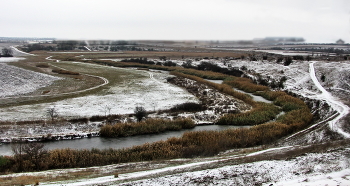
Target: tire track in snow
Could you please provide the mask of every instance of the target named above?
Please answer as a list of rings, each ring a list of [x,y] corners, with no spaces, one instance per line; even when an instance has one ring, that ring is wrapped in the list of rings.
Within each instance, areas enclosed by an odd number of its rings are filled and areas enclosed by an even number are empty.
[[[327,102],[333,108],[340,114],[334,118],[335,119],[329,121],[329,127],[333,130],[341,134],[346,138],[350,138],[350,134],[344,131],[339,125],[338,121],[349,113],[349,107],[338,100],[334,97],[321,85],[316,76],[315,71],[314,65],[315,61],[310,63],[309,64],[310,77],[316,86],[322,93],[316,96],[319,99],[321,99]]]
[[[317,87],[322,93],[320,95],[312,96],[318,99],[326,101],[330,106],[336,110],[336,113],[326,119],[315,124],[303,130],[293,134],[285,139],[287,141],[291,141],[291,140],[296,138],[300,135],[308,133],[315,129],[324,125],[328,123],[330,128],[330,129],[334,130],[342,135],[347,138],[350,138],[350,134],[347,133],[337,126],[337,122],[349,112],[349,107],[348,107],[341,102],[336,100],[329,92],[325,90],[319,82],[316,76],[314,66],[313,64],[316,62],[312,62],[310,63],[309,64],[309,72],[311,79]]]
[[[156,78],[155,80],[154,75],[152,72],[148,72],[147,70],[148,75],[149,73],[150,79],[151,79],[156,82],[160,84],[163,82],[159,82]]]
[[[145,71],[149,74],[149,78],[155,82],[155,83],[160,84],[164,84],[158,80],[155,78],[154,79],[154,74],[151,72],[149,71]],[[169,94],[168,92],[164,90],[160,90],[159,93],[162,94]],[[153,109],[154,111],[157,104],[155,101],[153,105],[152,104]],[[154,97],[150,97],[150,99],[156,100],[156,98]]]
[[[147,179],[147,177],[156,175],[160,176],[176,174],[187,172],[192,172],[193,169],[207,165],[214,164],[223,163],[240,159],[248,157],[252,157],[257,156],[264,154],[269,155],[272,153],[288,151],[288,149],[299,147],[303,147],[298,145],[296,146],[287,146],[275,148],[266,149],[246,154],[231,155],[227,157],[213,158],[206,158],[202,161],[180,164],[182,165],[169,166],[162,168],[153,169],[149,170],[126,173],[119,174],[118,177],[112,176],[105,176],[94,178],[86,178],[75,180],[61,181],[53,182],[41,183],[41,185],[52,186],[77,186],[90,185],[90,186],[99,184],[114,185],[118,185],[118,184],[134,180],[138,180]]]
[[[21,53],[27,55],[36,56],[33,54],[27,53],[22,51],[18,49],[14,46],[11,46],[9,47],[19,53]]]
[[[105,82],[104,83],[93,87],[91,87],[87,89],[71,92],[62,93],[58,94],[50,95],[43,95],[25,96],[20,96],[10,97],[0,98],[0,100],[12,99],[21,98],[25,98],[42,97],[47,97],[56,96],[67,95],[76,94],[84,92],[91,90],[96,89],[105,85],[109,84],[109,83],[108,79],[104,78],[104,77],[80,73],[87,76],[94,77],[101,79]],[[66,70],[66,69],[56,66],[51,64],[51,66],[61,69]],[[54,60],[49,58],[53,56],[51,56],[45,59],[50,60]]]
[[[106,78],[99,76],[93,75],[81,73],[81,74],[92,77],[95,77],[103,80],[104,82],[103,84],[97,85],[97,86],[82,90],[73,92],[65,93],[60,94],[60,95],[73,94],[79,93],[95,89],[105,85],[109,84],[108,78],[107,80]],[[50,64],[53,66],[60,69],[66,70],[66,69]]]

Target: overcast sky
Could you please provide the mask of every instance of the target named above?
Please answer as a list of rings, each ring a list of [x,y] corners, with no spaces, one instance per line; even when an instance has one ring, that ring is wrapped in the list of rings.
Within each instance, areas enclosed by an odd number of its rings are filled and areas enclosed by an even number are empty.
[[[0,32],[0,37],[52,37],[64,39],[112,39],[135,40],[141,39],[146,40],[152,39],[157,40],[165,39],[170,40],[247,40],[272,36],[304,37],[307,42],[334,42],[340,38],[350,43],[350,0],[214,0],[0,0],[0,19],[1,23]]]

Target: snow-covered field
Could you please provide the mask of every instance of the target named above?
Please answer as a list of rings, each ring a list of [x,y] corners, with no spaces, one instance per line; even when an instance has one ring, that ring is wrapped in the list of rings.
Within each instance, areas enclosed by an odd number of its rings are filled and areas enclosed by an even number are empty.
[[[254,50],[257,52],[265,52],[269,53],[282,55],[287,56],[297,56],[295,55],[303,56],[307,56],[312,55],[312,52],[302,51],[303,52],[294,51],[278,50]]]
[[[60,78],[48,75],[27,70],[13,66],[7,64],[7,62],[11,62],[18,61],[20,58],[8,58],[6,59],[0,58],[0,69],[1,73],[0,78],[0,98],[8,97],[9,96],[14,96],[29,93],[34,91],[42,87],[48,86],[56,80],[60,79]]]
[[[162,164],[154,165],[154,169],[150,170],[144,170],[128,173],[120,173],[116,178],[116,172],[129,164],[114,165],[86,168],[97,172],[99,171],[111,176],[105,176],[94,178],[89,178],[51,182],[41,182],[40,185],[61,186],[65,186],[72,185],[76,186],[91,185],[141,185],[145,186],[182,185],[237,185],[241,186],[252,185],[282,186],[287,185],[302,185],[307,186],[325,185],[332,186],[334,185],[345,186],[350,184],[350,148],[341,149],[341,148],[332,149],[321,153],[308,153],[298,157],[285,160],[264,160],[251,163],[235,164],[234,161],[242,158],[252,158],[260,156],[269,157],[276,153],[287,152],[295,147],[286,147],[263,150],[239,156],[226,156],[215,158],[194,159],[184,164],[180,162],[183,160],[172,160],[174,164],[178,161],[180,165],[167,166]],[[0,178],[23,176],[29,175],[34,176],[46,175],[53,178],[56,175],[73,173],[76,171],[84,171],[84,168],[78,169],[53,170],[34,173],[19,173],[0,176]],[[194,170],[198,168],[216,164],[223,165],[218,168],[201,170]],[[143,165],[151,169],[152,166],[141,163],[130,163],[131,167],[139,164],[141,170]],[[138,181],[127,181],[134,179]],[[152,177],[147,179],[144,177]]]
[[[26,105],[13,107],[1,108],[0,120],[28,120],[47,119],[46,109],[54,107],[60,116],[65,118],[80,117],[89,117],[95,115],[118,114],[128,114],[133,113],[136,106],[142,106],[147,110],[156,110],[167,109],[177,104],[188,102],[197,102],[196,97],[190,94],[185,90],[174,85],[166,83],[166,78],[170,76],[166,73],[155,71],[146,71],[131,69],[124,69],[131,72],[140,74],[144,77],[136,81],[132,80],[130,81],[126,79],[122,85],[114,86],[105,91],[104,95],[91,95],[82,97],[78,97],[55,102],[38,104]],[[34,86],[23,86],[16,94],[32,91]],[[35,81],[41,78],[34,72],[29,75],[38,78],[30,80],[35,84],[40,84]],[[3,95],[10,94],[10,88],[4,89]],[[20,78],[22,83],[28,77]],[[48,75],[42,74],[38,74],[45,77]],[[53,76],[52,80],[56,80]]]
[[[272,185],[276,186],[295,185],[345,185],[350,185],[350,170],[349,157],[350,149],[345,150],[340,152],[315,153],[307,154],[288,161],[284,160],[261,161],[257,162],[236,165],[224,166],[216,169],[212,169],[176,174],[155,178],[120,184],[121,185],[142,185],[146,186],[157,185],[236,185]],[[79,185],[78,181],[75,185]],[[118,177],[123,177],[123,174]]]

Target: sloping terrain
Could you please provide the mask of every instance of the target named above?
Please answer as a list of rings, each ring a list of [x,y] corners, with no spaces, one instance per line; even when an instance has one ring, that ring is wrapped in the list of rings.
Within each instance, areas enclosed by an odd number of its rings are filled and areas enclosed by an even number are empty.
[[[29,93],[34,91],[42,87],[47,86],[51,84],[56,80],[60,79],[60,78],[48,75],[27,70],[13,66],[7,64],[0,61],[0,68],[1,74],[0,79],[0,98],[8,97],[9,96],[14,96]]]
[[[331,142],[336,139],[342,140],[349,137],[348,130],[349,121],[345,119],[349,113],[347,95],[349,91],[348,62],[334,64],[321,61],[315,62],[297,61],[288,66],[266,61],[253,62],[240,60],[233,60],[225,64],[236,68],[246,67],[245,73],[252,78],[260,77],[270,80],[280,80],[284,75],[287,79],[284,90],[291,92],[307,101],[316,117],[313,125],[303,131],[283,139],[270,146],[260,147],[253,149],[246,149],[224,153],[216,157],[181,161],[173,164],[169,161],[163,164],[155,161],[153,166],[138,167],[138,169],[125,171],[117,167],[108,173],[113,176],[102,176],[94,175],[98,178],[88,178],[56,182],[47,181],[41,185],[160,185],[269,185],[316,185],[320,184],[339,185],[348,185],[350,177],[349,147],[346,143],[336,147],[333,143],[322,146],[325,150],[318,150],[310,154],[306,149],[304,153],[298,153],[294,156],[285,154],[295,153],[296,149],[301,148],[305,149],[324,142]],[[53,173],[58,175],[69,172],[69,170]],[[220,61],[211,60],[211,62],[225,65]],[[107,167],[100,167],[96,169],[107,169]],[[22,174],[14,174],[8,176],[18,176]],[[32,176],[37,173],[28,173]],[[248,153],[249,150],[257,152]],[[284,155],[279,158],[280,153]],[[326,78],[321,77],[325,74]],[[136,164],[128,164],[131,166]]]

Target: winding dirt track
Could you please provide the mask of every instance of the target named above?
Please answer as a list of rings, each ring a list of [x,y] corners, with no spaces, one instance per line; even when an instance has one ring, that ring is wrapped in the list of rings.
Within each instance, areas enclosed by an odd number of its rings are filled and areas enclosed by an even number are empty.
[[[310,74],[311,78],[318,89],[322,92],[321,94],[316,96],[318,98],[324,100],[334,109],[338,112],[338,116],[337,116],[332,120],[329,123],[329,127],[333,130],[341,134],[346,138],[350,138],[350,134],[344,131],[341,127],[339,123],[339,120],[348,114],[350,110],[348,106],[337,100],[337,98],[333,97],[320,83],[317,78],[315,72],[314,63],[317,63],[314,61],[309,64]]]
[[[305,134],[315,129],[323,126],[327,124],[328,123],[330,129],[342,135],[346,138],[350,138],[350,134],[344,131],[341,127],[338,121],[349,113],[349,107],[344,104],[340,101],[339,101],[334,97],[321,85],[316,76],[314,65],[315,61],[309,63],[309,70],[310,76],[315,85],[321,92],[321,94],[314,96],[313,97],[317,99],[326,101],[333,109],[337,112],[328,118],[309,127],[290,136],[285,139],[285,140],[290,141],[294,139],[303,134]]]
[[[43,97],[57,96],[64,95],[69,95],[76,94],[84,92],[91,90],[96,89],[98,88],[106,85],[110,83],[109,82],[108,79],[104,78],[105,77],[98,76],[87,74],[82,74],[84,75],[92,77],[95,77],[103,80],[105,82],[101,84],[93,87],[91,87],[87,89],[76,91],[63,93],[52,95],[43,95],[25,96],[13,96],[2,98],[0,98],[0,100],[12,99],[21,98],[26,98]],[[51,66],[64,70],[67,70],[65,69],[51,64]],[[50,58],[50,57],[46,58],[49,60],[53,60],[48,58]]]

